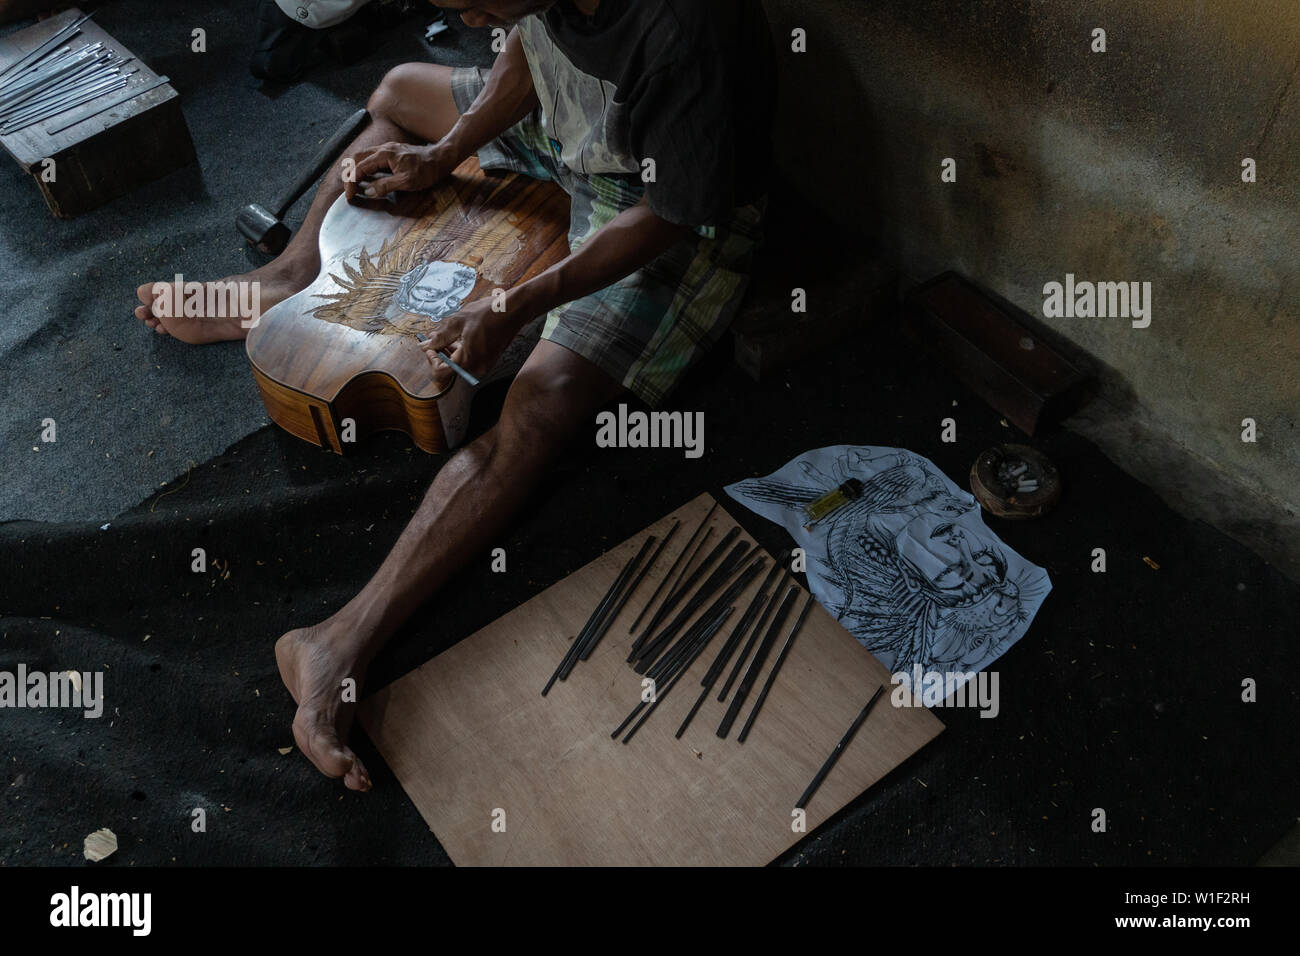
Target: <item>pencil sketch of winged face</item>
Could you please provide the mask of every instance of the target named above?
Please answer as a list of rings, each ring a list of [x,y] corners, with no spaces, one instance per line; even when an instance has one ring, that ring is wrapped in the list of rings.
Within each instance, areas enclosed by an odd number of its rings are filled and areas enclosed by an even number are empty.
[[[329,290],[313,293],[312,298],[324,301],[310,311],[315,318],[344,325],[368,334],[391,335],[413,335],[431,332],[431,324],[458,310],[474,288],[478,275],[470,265],[444,260],[413,230],[404,236],[384,241],[376,252],[369,251],[364,245],[340,251],[323,270],[329,277]]]
[[[895,671],[909,670],[918,663],[925,670],[977,670],[1019,637],[1032,613],[1025,598],[1043,593],[1040,570],[1015,560],[983,524],[973,497],[954,491],[951,483],[926,460],[899,449],[848,448],[818,468],[810,455],[799,459],[797,472],[787,468],[767,478],[745,480],[733,488],[739,499],[780,522],[783,517],[771,513],[774,504],[802,524],[804,506],[854,476],[864,484],[861,494],[813,527],[809,546],[810,572],[822,572],[818,597],[859,640]]]

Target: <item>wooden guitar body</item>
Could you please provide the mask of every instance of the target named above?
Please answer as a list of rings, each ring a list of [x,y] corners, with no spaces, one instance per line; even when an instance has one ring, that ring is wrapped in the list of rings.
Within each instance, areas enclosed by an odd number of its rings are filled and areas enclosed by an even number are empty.
[[[397,193],[385,199],[352,204],[341,196],[326,214],[319,236],[321,272],[309,287],[269,309],[246,337],[246,351],[270,418],[293,435],[340,453],[353,434],[345,425],[351,419],[356,439],[385,428],[403,431],[425,452],[436,453],[458,445],[463,438],[473,389],[457,376],[442,392],[434,392],[432,371],[415,335],[432,333],[438,320],[468,302],[529,279],[568,254],[568,197],[558,186],[510,173],[485,174],[472,156],[446,182],[424,193]],[[521,335],[486,382],[514,369],[533,344]]]

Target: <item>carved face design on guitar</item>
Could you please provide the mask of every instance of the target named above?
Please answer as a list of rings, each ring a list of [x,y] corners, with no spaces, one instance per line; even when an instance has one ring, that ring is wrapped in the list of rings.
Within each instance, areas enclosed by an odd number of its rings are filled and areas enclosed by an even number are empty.
[[[421,263],[402,276],[396,298],[396,306],[403,311],[428,317],[436,323],[445,316],[456,312],[477,281],[477,274],[472,267],[453,262],[436,261]]]
[[[410,335],[431,330],[431,324],[458,310],[477,283],[478,273],[473,267],[459,262],[441,260],[423,243],[407,239],[384,243],[375,254],[363,248],[343,253],[324,269],[338,291],[315,293],[314,298],[327,300],[326,304],[313,308],[311,314],[318,319],[339,323],[369,334]]]

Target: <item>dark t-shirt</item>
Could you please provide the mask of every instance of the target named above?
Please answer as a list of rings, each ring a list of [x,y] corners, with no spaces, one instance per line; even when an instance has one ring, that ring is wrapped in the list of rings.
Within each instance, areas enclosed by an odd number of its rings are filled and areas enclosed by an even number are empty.
[[[654,180],[646,183],[648,203],[657,216],[691,227],[727,224],[736,208],[766,193],[771,160],[771,128],[775,94],[775,59],[769,27],[758,0],[601,0],[593,18],[583,15],[570,0],[561,0],[544,13],[526,18],[518,24],[548,128],[567,166],[581,173],[641,175],[645,158],[654,160]]]

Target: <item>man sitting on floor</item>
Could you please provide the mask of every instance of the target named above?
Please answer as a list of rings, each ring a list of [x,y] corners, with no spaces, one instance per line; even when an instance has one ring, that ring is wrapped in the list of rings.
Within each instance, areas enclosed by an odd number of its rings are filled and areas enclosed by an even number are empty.
[[[378,572],[348,604],[320,624],[286,633],[275,645],[279,672],[298,705],[293,727],[296,743],[320,770],[354,789],[369,789],[369,775],[346,741],[352,715],[339,690],[347,677],[360,686],[370,661],[396,629],[459,568],[498,536],[556,455],[602,407],[626,391],[658,407],[689,366],[725,331],[745,289],[751,251],[759,239],[769,163],[774,59],[768,26],[758,0],[443,0],[436,5],[457,10],[467,25],[511,28],[491,72],[421,63],[395,67],[367,102],[372,120],[347,153],[355,162],[355,180],[388,170],[393,175],[373,182],[374,195],[431,188],[476,151],[483,169],[504,169],[559,183],[571,197],[570,255],[543,273],[508,290],[503,313],[485,297],[444,318],[424,348],[440,386],[453,374],[434,352],[446,348],[454,361],[479,376],[489,371],[518,332],[534,318],[546,315],[541,338],[513,380],[497,424],[448,459]],[[266,309],[311,284],[320,269],[317,239],[323,217],[340,194],[357,195],[358,181],[344,182],[341,163],[325,178],[297,235],[281,255],[256,271],[222,281],[259,282],[261,308]],[[140,286],[136,315],[154,330],[195,344],[245,337],[241,319],[165,315],[153,282]],[[653,160],[654,178],[641,174]]]

